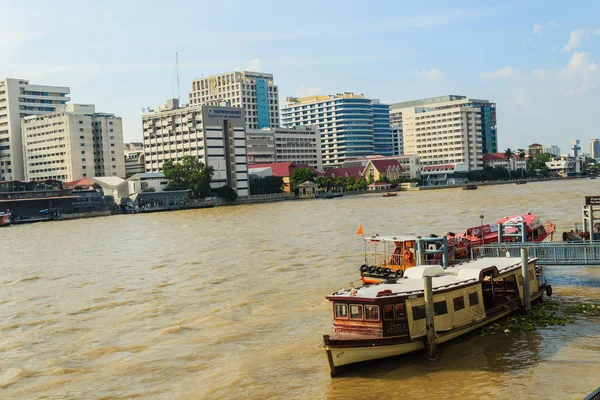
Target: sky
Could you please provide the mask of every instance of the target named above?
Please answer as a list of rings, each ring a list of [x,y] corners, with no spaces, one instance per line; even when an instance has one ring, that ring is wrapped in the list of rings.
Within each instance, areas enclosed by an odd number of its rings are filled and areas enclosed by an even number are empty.
[[[123,118],[125,141],[141,141],[141,109],[160,105],[178,93],[174,53],[179,57],[179,94],[185,104],[194,78],[238,70],[249,70],[273,73],[283,104],[286,97],[351,91],[389,103],[456,93],[497,103],[499,150],[523,148],[535,142],[548,146],[557,144],[565,154],[574,138],[581,140],[584,151],[588,151],[588,139],[600,137],[596,113],[600,111],[600,75],[596,59],[600,59],[600,2],[596,1],[469,1],[309,1],[174,1],[28,1],[0,0],[0,77],[24,78],[35,84],[70,86],[72,102],[95,104],[98,111],[115,113]]]

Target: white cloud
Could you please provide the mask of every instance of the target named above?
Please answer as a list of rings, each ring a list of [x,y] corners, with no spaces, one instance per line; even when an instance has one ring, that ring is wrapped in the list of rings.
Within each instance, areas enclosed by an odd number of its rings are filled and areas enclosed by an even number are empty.
[[[567,95],[572,96],[585,94],[591,86],[592,80],[598,68],[598,67],[595,61],[591,59],[590,54],[586,52],[574,52],[566,68],[560,71],[560,77],[566,79],[574,79],[577,83],[576,87],[568,90]]]
[[[427,70],[415,70],[414,73],[419,76],[427,80],[434,81],[443,79],[445,75],[440,69],[433,67],[431,69]]]
[[[246,67],[246,71],[258,72],[262,72],[261,62],[260,59],[256,58],[255,58],[251,60],[247,68]]]
[[[319,87],[307,87],[303,85],[301,85],[296,91],[296,96],[299,97],[303,97],[317,95],[321,93],[322,93],[322,89]]]
[[[535,35],[542,35],[543,31],[543,27],[541,24],[537,23],[536,22],[533,26],[532,30],[532,34]]]
[[[506,66],[498,69],[496,71],[486,72],[480,72],[480,76],[487,79],[505,79],[515,77],[519,74],[519,70],[515,69],[510,66]]]
[[[535,80],[545,80],[551,78],[554,74],[552,70],[550,69],[535,69],[532,73],[532,78]]]
[[[586,35],[584,30],[580,29],[573,30],[570,34],[569,42],[564,46],[563,51],[566,52],[572,51],[573,49],[579,45]]]

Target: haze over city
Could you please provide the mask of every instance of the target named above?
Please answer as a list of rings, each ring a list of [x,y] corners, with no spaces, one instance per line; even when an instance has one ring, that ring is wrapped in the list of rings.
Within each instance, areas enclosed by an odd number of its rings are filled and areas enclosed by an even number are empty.
[[[560,1],[523,3],[514,1],[495,3],[431,1],[423,4],[386,1],[375,4],[360,2],[270,2],[252,3],[180,2],[175,5],[156,2],[121,2],[85,3],[70,1],[61,2],[59,13],[56,4],[37,1],[23,3],[0,1],[3,11],[3,25],[0,29],[0,76],[29,79],[41,84],[70,86],[72,102],[96,104],[98,110],[111,111],[123,117],[124,141],[141,141],[141,108],[161,104],[169,97],[177,97],[175,53],[179,53],[180,97],[186,104],[193,79],[236,69],[273,73],[280,90],[280,102],[284,103],[285,97],[353,91],[389,103],[448,94],[460,94],[497,102],[499,149],[525,147],[531,143],[556,144],[566,152],[572,139],[579,138],[584,143],[598,135],[594,118],[599,98],[597,61],[600,39],[600,26],[597,21],[600,4],[589,1],[570,8]]]

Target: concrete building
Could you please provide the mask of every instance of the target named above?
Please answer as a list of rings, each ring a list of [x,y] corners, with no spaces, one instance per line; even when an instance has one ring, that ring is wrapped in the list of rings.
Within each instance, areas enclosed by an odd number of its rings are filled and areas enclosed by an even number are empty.
[[[484,166],[497,167],[503,167],[509,170],[514,171],[524,169],[526,169],[526,158],[520,159],[517,154],[512,154],[510,161],[506,159],[504,153],[487,153],[489,154],[484,154],[482,159]]]
[[[403,126],[402,115],[403,108],[424,107],[431,109],[440,110],[456,108],[477,108],[480,110],[481,122],[481,127],[482,149],[483,153],[493,153],[498,151],[497,136],[497,129],[496,104],[487,100],[473,99],[460,95],[447,95],[399,103],[395,103],[390,106],[390,120],[392,126]],[[405,149],[404,153],[407,153]]]
[[[145,163],[147,172],[161,172],[164,162],[168,160],[178,162],[185,156],[197,157],[201,162],[214,168],[214,173],[211,184],[212,190],[226,185],[232,187],[241,197],[249,194],[246,148],[245,114],[244,109],[236,107],[196,106],[179,107],[178,101],[174,99],[168,101],[165,106],[142,116]]]
[[[59,111],[25,117],[22,121],[22,141],[25,179],[30,180],[38,180],[53,179],[70,181],[97,176],[124,176],[125,172],[122,138],[122,119],[112,114],[96,113],[94,105],[73,104],[59,107]]]
[[[343,167],[346,168],[359,166],[363,168],[372,160],[396,160],[402,167],[401,177],[405,179],[419,179],[422,168],[419,155],[403,155],[401,156],[393,156],[389,157],[377,156],[371,156],[359,159],[352,159],[344,162]]]
[[[313,168],[322,171],[323,164],[322,160],[320,134],[318,127],[314,126],[297,126],[292,128],[265,128],[258,130],[247,130],[246,135],[247,155],[249,164],[253,164],[283,162],[289,162],[304,163],[309,165]]]
[[[469,170],[479,170],[483,168],[482,159],[483,151],[482,114],[481,107],[473,105],[474,100],[462,99],[443,103],[439,102],[428,105],[410,105],[414,103],[419,104],[425,100],[395,104],[391,107],[396,107],[393,113],[401,113],[402,123],[404,154],[417,154],[423,166],[455,164],[465,164]]]
[[[0,81],[0,181],[7,180],[21,180],[25,178],[21,126],[21,119],[27,116],[55,112],[63,107],[70,100],[68,96],[70,89],[66,87],[39,85],[30,84],[28,80],[8,78]]]
[[[373,177],[374,182],[385,180],[392,181],[397,180],[401,177],[403,172],[403,168],[397,160],[392,160],[372,159],[374,160],[369,160],[364,170],[362,175],[366,177],[366,178]]]
[[[245,120],[247,129],[259,129],[279,126],[279,106],[278,87],[274,83],[272,74],[246,71],[236,71],[197,79],[192,82],[192,90],[189,96],[189,106],[194,107],[205,105],[225,105],[233,107],[239,107],[245,109]]]
[[[422,179],[425,186],[436,186],[459,185],[465,184],[468,180],[468,166],[464,163],[451,163],[453,164],[439,165],[432,165],[424,167],[421,173]]]
[[[403,143],[402,125],[393,125],[390,127],[390,131],[392,138],[392,154],[395,156],[400,156],[404,154]]]
[[[581,150],[580,141],[577,139],[573,139],[572,141],[571,152],[571,156],[575,158],[576,158],[581,154]]]
[[[600,139],[590,139],[589,143],[590,151],[590,157],[596,159],[596,160],[600,159]]]
[[[543,152],[546,153],[551,154],[555,156],[559,156],[561,155],[561,151],[559,147],[555,145],[551,145],[550,147],[545,147]]]
[[[165,176],[162,172],[155,172],[153,173],[139,173],[132,176],[127,179],[128,191],[128,195],[135,193],[139,193],[150,190],[156,192],[163,192],[168,185],[168,181]]]
[[[364,95],[348,92],[329,96],[290,97],[286,99],[286,105],[282,111],[282,126],[291,127],[301,125],[318,125],[321,135],[321,146],[323,163],[324,167],[339,166],[348,159],[376,154],[387,155],[392,155],[392,140],[389,125],[389,105],[379,104],[379,100],[365,98]]]
[[[528,155],[531,159],[532,158],[539,154],[543,154],[544,153],[544,149],[543,145],[536,143],[535,143],[528,146]]]
[[[561,157],[554,157],[549,161],[545,163],[548,168],[552,172],[564,177],[571,176],[579,175],[583,173],[583,168],[585,156],[571,157],[559,156]]]
[[[124,146],[125,176],[128,178],[136,174],[145,172],[145,163],[144,154],[143,143],[139,142],[133,142],[129,143],[125,143]]]

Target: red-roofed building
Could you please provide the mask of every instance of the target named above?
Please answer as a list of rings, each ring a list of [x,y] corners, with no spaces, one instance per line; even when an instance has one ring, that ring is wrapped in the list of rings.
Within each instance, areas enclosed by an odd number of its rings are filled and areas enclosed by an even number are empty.
[[[543,145],[536,143],[535,143],[528,146],[528,151],[529,157],[534,157],[539,154],[543,154],[544,153],[544,149]]]
[[[517,154],[513,154],[510,162],[506,159],[504,153],[487,153],[483,155],[482,159],[484,166],[497,167],[501,166],[508,169],[513,171],[526,168],[526,159],[520,159]]]
[[[260,164],[248,164],[248,172],[250,176],[253,170],[263,170],[266,168],[270,168],[271,170],[270,176],[281,177],[284,182],[284,192],[289,193],[293,191],[294,189],[290,179],[292,174],[294,170],[302,168],[308,168],[318,176],[322,175],[318,171],[314,169],[307,164],[290,162],[284,162],[280,163]]]
[[[334,180],[340,177],[347,179],[351,176],[357,180],[361,177],[365,167],[359,166],[355,167],[337,168],[332,168],[328,169],[324,172],[323,176],[330,178]]]
[[[89,179],[82,179],[78,180],[69,182],[64,182],[62,187],[66,190],[70,190],[75,188],[76,187],[80,187],[86,189],[93,187],[94,183]]]
[[[387,178],[388,181],[396,180],[400,178],[404,170],[402,166],[397,160],[392,160],[388,159],[386,160],[370,160],[365,167],[363,172],[363,176],[367,177],[372,176],[375,182],[383,180]]]

